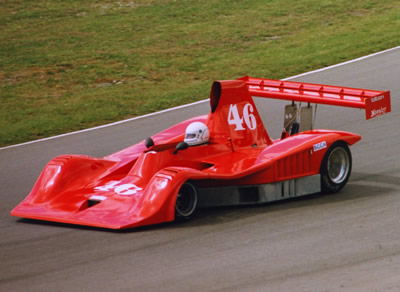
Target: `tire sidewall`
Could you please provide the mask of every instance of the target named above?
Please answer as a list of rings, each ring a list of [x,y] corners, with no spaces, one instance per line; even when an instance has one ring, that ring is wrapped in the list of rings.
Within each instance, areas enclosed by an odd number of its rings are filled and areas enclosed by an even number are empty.
[[[180,188],[177,195],[175,207],[175,218],[178,220],[183,220],[188,219],[193,215],[196,210],[198,201],[197,193],[197,189],[196,188],[193,184],[189,182],[185,182]],[[190,211],[183,213],[177,208],[177,205],[179,193],[180,192],[182,188],[188,188],[193,192],[192,196],[193,196],[192,202],[192,206],[190,209]]]
[[[352,167],[352,158],[350,150],[347,143],[340,141],[333,143],[332,145],[325,154],[325,155],[321,164],[320,172],[321,178],[321,191],[324,193],[336,193],[344,187],[348,181],[351,173]],[[336,183],[332,181],[328,174],[328,161],[330,156],[333,151],[339,147],[344,149],[348,155],[349,163],[349,169],[345,178],[342,182]]]

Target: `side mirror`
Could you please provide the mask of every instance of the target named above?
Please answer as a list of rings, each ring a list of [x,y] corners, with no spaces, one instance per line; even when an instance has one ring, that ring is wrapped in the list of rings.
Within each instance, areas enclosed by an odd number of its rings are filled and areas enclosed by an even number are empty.
[[[152,138],[150,137],[149,137],[145,140],[145,144],[146,148],[150,148],[150,147],[154,146],[154,142]]]
[[[182,142],[178,143],[174,152],[172,153],[175,154],[180,150],[184,150],[188,148],[190,146],[185,142]]]

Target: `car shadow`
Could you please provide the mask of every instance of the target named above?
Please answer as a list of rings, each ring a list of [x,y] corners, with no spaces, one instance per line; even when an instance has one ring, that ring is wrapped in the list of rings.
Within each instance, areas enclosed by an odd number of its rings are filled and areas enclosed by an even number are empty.
[[[199,209],[191,220],[182,224],[174,226],[174,228],[184,228],[187,226],[195,226],[223,224],[244,218],[250,218],[262,214],[295,209],[312,206],[319,206],[341,202],[357,200],[361,198],[373,197],[389,195],[395,191],[400,191],[400,181],[398,177],[383,174],[375,175],[359,172],[353,174],[352,178],[340,192],[332,194],[319,193],[278,201],[260,204],[246,205],[223,207],[215,207]]]

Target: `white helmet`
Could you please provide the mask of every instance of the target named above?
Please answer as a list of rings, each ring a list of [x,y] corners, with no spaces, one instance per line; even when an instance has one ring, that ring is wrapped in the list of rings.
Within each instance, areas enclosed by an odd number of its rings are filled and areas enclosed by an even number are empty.
[[[186,129],[185,137],[184,142],[191,146],[198,145],[205,143],[207,143],[209,139],[209,132],[208,128],[204,123],[200,122],[192,122]]]

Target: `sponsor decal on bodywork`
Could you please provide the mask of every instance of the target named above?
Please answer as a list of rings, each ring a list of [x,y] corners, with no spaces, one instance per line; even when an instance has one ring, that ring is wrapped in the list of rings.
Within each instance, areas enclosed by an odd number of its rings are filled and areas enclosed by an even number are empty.
[[[384,97],[384,95],[379,95],[381,96],[378,96],[371,98],[371,102],[373,103],[383,99]]]
[[[313,145],[313,151],[315,152],[323,149],[327,147],[327,145],[326,141],[324,141]]]
[[[382,107],[379,109],[375,109],[377,110],[373,109],[371,112],[371,118],[375,117],[379,115],[385,114],[387,110],[387,108],[386,107]]]

